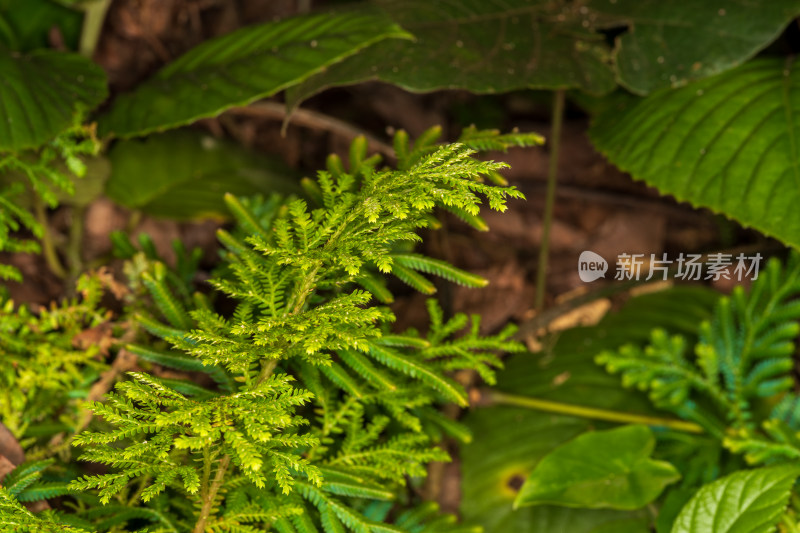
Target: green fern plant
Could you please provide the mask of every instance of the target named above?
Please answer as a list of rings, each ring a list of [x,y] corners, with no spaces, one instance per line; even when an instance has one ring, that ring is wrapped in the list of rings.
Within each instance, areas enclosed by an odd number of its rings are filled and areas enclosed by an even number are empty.
[[[17,237],[17,232],[25,229],[41,240],[44,236],[44,207],[55,207],[59,202],[59,194],[74,194],[74,179],[86,175],[86,166],[80,156],[98,154],[101,145],[94,135],[94,127],[76,125],[61,133],[38,149],[21,152],[0,153],[0,252],[37,252],[41,249],[36,241]],[[11,265],[0,264],[0,279],[22,280],[19,271]],[[19,204],[26,194],[35,207],[34,212]],[[47,248],[46,253],[54,253]]]
[[[212,284],[220,295],[236,303],[234,312],[220,315],[206,298],[190,293],[189,280],[148,253],[137,252],[131,242],[116,236],[117,250],[129,259],[127,270],[147,304],[134,306],[134,322],[148,333],[126,348],[138,356],[141,368],[169,368],[172,374],[132,371],[104,401],[90,405],[96,416],[91,430],[75,436],[74,444],[83,447],[82,460],[106,465],[107,473],[80,476],[69,485],[70,514],[33,517],[15,502],[23,492],[4,492],[0,520],[35,521],[45,530],[53,520],[88,530],[132,530],[149,523],[148,531],[413,532],[467,531],[430,504],[419,506],[406,487],[425,475],[428,462],[448,460],[448,454],[435,444],[446,435],[469,441],[469,431],[437,409],[443,403],[469,404],[464,387],[451,376],[457,371],[471,368],[492,384],[500,353],[520,351],[512,326],[491,337],[479,335],[480,318],[458,314],[448,319],[434,300],[428,303],[430,326],[426,332],[391,333],[392,311],[375,303],[393,299],[381,275],[393,273],[414,287],[431,285],[426,273],[475,287],[485,285],[485,280],[413,251],[418,229],[433,225],[432,211],[439,206],[476,221],[484,198],[492,209],[505,210],[506,199],[523,196],[514,188],[485,184],[485,178],[496,181],[503,164],[473,159],[474,151],[463,144],[438,146],[435,131],[412,146],[402,132],[398,136],[398,171],[380,167],[378,158],[368,158],[363,140],[354,142],[348,172],[335,156],[307,187],[317,208],[298,198],[225,198],[237,222],[235,230],[218,232],[225,249],[223,264]],[[484,132],[482,142],[494,148],[538,141],[535,136]],[[180,372],[203,378],[179,379]]]
[[[650,344],[644,347],[627,345],[616,351],[604,351],[595,359],[610,371],[622,375],[624,385],[646,391],[655,406],[696,422],[733,452],[743,454],[749,463],[756,464],[800,458],[800,401],[794,389],[794,340],[800,332],[800,300],[800,256],[793,253],[784,268],[777,259],[771,259],[748,293],[740,287],[735,288],[731,295],[720,299],[712,319],[702,324],[696,342],[660,329],[653,331]]]

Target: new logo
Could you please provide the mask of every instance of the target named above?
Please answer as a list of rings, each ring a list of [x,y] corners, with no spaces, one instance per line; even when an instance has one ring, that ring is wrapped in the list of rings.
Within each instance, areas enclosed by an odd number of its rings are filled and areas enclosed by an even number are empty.
[[[578,263],[578,271],[580,279],[584,282],[592,282],[604,276],[608,269],[608,263],[603,257],[596,253],[591,251],[583,251],[580,255]]]

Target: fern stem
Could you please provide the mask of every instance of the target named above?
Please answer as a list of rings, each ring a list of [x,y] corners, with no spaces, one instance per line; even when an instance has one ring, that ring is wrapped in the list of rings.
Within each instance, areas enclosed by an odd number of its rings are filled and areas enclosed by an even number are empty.
[[[680,420],[649,416],[568,404],[518,395],[508,394],[496,391],[487,391],[486,396],[487,405],[507,405],[534,409],[546,412],[606,421],[623,424],[640,424],[665,427],[671,429],[691,433],[704,433],[704,428],[696,423]]]
[[[291,309],[291,314],[296,314],[300,312],[314,289],[315,284],[317,280],[317,273],[319,269],[318,265],[308,274],[293,295]]]
[[[262,368],[260,373],[257,379],[255,384],[256,386],[260,384],[270,376],[276,367],[279,359],[270,359],[262,364]]]
[[[549,253],[550,235],[554,209],[558,167],[560,140],[564,111],[565,94],[564,89],[558,89],[554,94],[552,116],[552,126],[550,140],[550,147],[548,177],[545,206],[537,274],[535,304],[535,310],[542,311],[544,304],[546,279]]]
[[[60,261],[57,254],[48,222],[44,203],[38,195],[34,195],[34,210],[35,216],[42,230],[41,241],[43,255],[50,270],[58,277],[62,279],[67,278],[67,273]]]
[[[227,471],[230,466],[231,460],[230,456],[226,455],[219,461],[214,479],[208,488],[204,488],[202,492],[203,502],[201,510],[192,533],[203,533],[219,490],[224,482]],[[269,377],[277,366],[278,359],[270,359],[262,364],[262,369],[255,383],[256,386],[261,383]],[[207,486],[211,465],[211,458],[206,450],[204,458],[204,471],[205,483]]]
[[[81,206],[77,206],[73,208],[72,217],[69,234],[69,239],[66,253],[68,261],[70,280],[73,281],[77,279],[83,270],[83,263],[81,255],[83,240],[84,221],[86,213],[85,207]]]
[[[218,492],[222,485],[226,473],[231,461],[231,457],[226,455],[220,461],[214,478],[210,486],[203,493],[203,504],[197,521],[192,533],[204,533],[206,524]]]
[[[149,474],[139,479],[139,484],[135,492],[131,496],[128,500],[127,506],[134,507],[137,503],[141,495],[148,486],[152,478]]]

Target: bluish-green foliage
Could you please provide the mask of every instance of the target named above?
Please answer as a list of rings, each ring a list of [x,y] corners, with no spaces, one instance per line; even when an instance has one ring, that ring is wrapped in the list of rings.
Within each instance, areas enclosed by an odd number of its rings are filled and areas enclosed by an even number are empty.
[[[784,268],[777,259],[771,260],[748,292],[737,286],[730,296],[721,298],[710,321],[702,323],[697,341],[678,335],[669,336],[664,330],[654,330],[649,346],[626,345],[617,351],[601,353],[596,359],[610,371],[622,374],[624,385],[647,391],[654,405],[696,422],[723,442],[728,449],[741,454],[751,463],[764,463],[776,459],[800,459],[800,402],[794,390],[794,340],[800,331],[800,300],[800,256],[793,254]]]

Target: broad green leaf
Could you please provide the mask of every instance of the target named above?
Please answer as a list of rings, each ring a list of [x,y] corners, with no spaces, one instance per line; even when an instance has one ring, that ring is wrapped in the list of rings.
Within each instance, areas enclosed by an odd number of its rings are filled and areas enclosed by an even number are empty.
[[[525,507],[514,510],[513,504],[520,488],[539,460],[558,446],[580,435],[591,427],[590,421],[570,417],[551,415],[521,408],[491,407],[470,414],[466,420],[475,440],[462,448],[462,497],[460,511],[465,523],[481,525],[488,532],[541,533],[590,533],[605,523],[631,520],[643,524],[646,517],[645,513],[604,509],[575,509],[550,505]],[[528,377],[533,379],[535,369],[533,364],[525,368],[515,364],[512,369],[529,371]],[[617,401],[622,393],[616,393]],[[606,392],[601,386],[599,391]]]
[[[156,216],[177,219],[190,219],[209,216],[223,218],[229,215],[223,199],[224,194],[245,195],[274,192],[295,192],[298,188],[286,167],[269,158],[250,152],[238,145],[192,131],[182,130],[151,136],[144,140],[118,141],[109,154],[112,168],[106,191],[109,197],[122,205]]]
[[[447,3],[418,0],[372,0],[417,38],[413,41],[385,41],[314,76],[287,92],[290,108],[325,88],[374,80],[388,82],[413,91],[462,88],[477,93],[495,93],[527,88],[547,89],[576,88],[596,95],[611,92],[617,81],[630,90],[642,94],[716,74],[739,65],[772,42],[800,11],[797,0],[776,0],[765,3],[734,0],[689,3],[679,0],[590,0],[580,3],[564,0],[469,0]],[[606,31],[622,32],[613,46],[608,45]]]
[[[554,449],[593,427],[611,427],[588,420],[544,413],[528,409],[497,406],[475,410],[468,415],[465,421],[474,436],[474,442],[462,448],[462,514],[465,522],[482,525],[487,532],[512,531],[516,533],[592,533],[603,525],[625,521],[647,532],[645,515],[635,512],[598,509],[575,509],[546,505],[512,509],[520,487],[539,461]],[[629,342],[647,342],[651,329],[661,326],[675,332],[693,335],[702,320],[707,319],[719,295],[712,290],[693,288],[677,288],[666,291],[641,296],[631,299],[620,312],[608,315],[596,326],[575,328],[559,334],[555,343],[541,354],[523,354],[512,356],[507,362],[506,369],[498,374],[498,388],[505,392],[582,405],[647,414],[651,408],[645,397],[633,391],[623,389],[618,380],[593,363],[593,356],[605,349],[612,349]]]
[[[629,29],[618,38],[615,59],[620,83],[633,92],[644,94],[664,87],[685,85],[688,81],[704,78],[740,65],[778,37],[784,29],[800,12],[800,4],[795,0],[771,0],[767,2],[754,2],[747,0],[728,0],[687,2],[683,0],[591,0],[588,7],[610,17],[616,26],[622,21]]]
[[[781,465],[751,470],[740,471],[703,486],[681,511],[672,527],[672,533],[695,533],[699,532],[728,533],[769,533],[775,530],[775,526],[788,501],[792,487],[800,472],[800,467],[789,465]]]
[[[615,86],[614,75],[608,64],[611,52],[600,35],[593,31],[588,13],[582,14],[562,1],[536,0],[466,0],[458,2],[433,2],[421,0],[378,0],[373,3],[385,9],[390,16],[417,38],[413,41],[385,41],[324,71],[288,92],[287,102],[294,105],[327,87],[352,84],[371,79],[385,81],[413,91],[429,91],[439,89],[465,89],[479,93],[494,93],[526,88],[549,89],[575,87],[597,94],[608,92]]]
[[[515,506],[551,504],[570,507],[588,508],[637,509],[655,500],[667,485],[679,479],[680,475],[670,463],[651,459],[655,444],[655,437],[647,426],[631,425],[604,431],[596,431],[583,434],[550,452],[537,465],[521,489],[515,501]]]
[[[610,110],[597,118],[590,132],[595,145],[617,166],[660,190],[681,200],[722,213],[792,245],[800,244],[800,159],[798,140],[800,133],[800,74],[791,62],[774,59],[754,60],[732,71],[673,90],[659,91],[627,108]]]
[[[63,165],[65,174],[69,175],[74,186],[74,193],[72,194],[59,190],[56,193],[60,204],[85,207],[103,194],[108,179],[111,173],[111,168],[109,160],[103,156],[95,156],[89,157],[85,156],[80,158],[86,167],[86,174],[81,177],[75,177],[70,175],[67,170],[65,165]],[[56,167],[61,171],[62,164]]]
[[[84,113],[93,109],[107,97],[105,74],[100,68],[87,59],[76,54],[42,50],[23,55],[0,49],[0,151],[16,151],[40,146],[74,124]]]
[[[385,38],[408,37],[406,33],[386,17],[368,10],[334,14],[308,15],[240,29],[230,34],[203,43],[171,63],[131,93],[119,96],[107,114],[99,117],[100,133],[129,137],[186,125],[200,118],[215,116],[233,106],[246,105],[258,99],[266,97],[297,83],[327,66]]]

